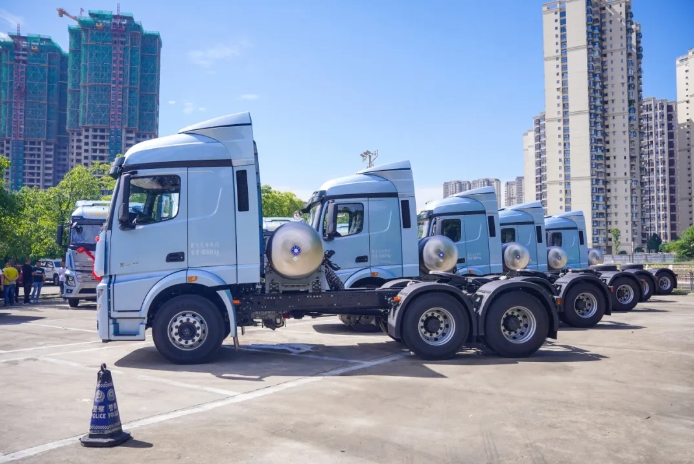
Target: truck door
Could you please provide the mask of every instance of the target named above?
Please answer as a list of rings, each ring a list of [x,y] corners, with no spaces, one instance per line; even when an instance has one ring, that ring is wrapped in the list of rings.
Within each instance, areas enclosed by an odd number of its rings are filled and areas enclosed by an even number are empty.
[[[402,239],[399,202],[399,198],[371,198],[368,200],[369,210],[369,264],[372,269],[377,268],[386,270],[396,277],[402,277]]]
[[[331,260],[341,268],[336,273],[344,282],[353,274],[359,270],[370,267],[369,258],[370,253],[369,244],[368,198],[352,199],[334,200],[337,210],[337,234],[325,242],[325,249],[336,251]],[[325,236],[327,221],[326,213],[328,208],[324,208],[324,216],[321,233]]]
[[[443,216],[435,218],[435,222],[433,225],[435,234],[445,236],[452,240],[455,244],[458,252],[458,269],[467,267],[467,249],[466,242],[464,221],[467,220],[467,216]]]
[[[485,213],[477,214],[466,215],[464,223],[467,253],[466,260],[466,266],[469,268],[474,268],[483,274],[490,274],[490,256],[489,251],[490,241],[488,229],[488,221]]]
[[[110,274],[115,276],[113,291],[113,312],[130,311],[139,311],[146,295],[155,283],[165,276],[178,270],[187,268],[188,255],[187,236],[187,169],[183,168],[160,169],[154,173],[150,171],[143,175],[133,174],[130,183],[130,207],[132,228],[120,229],[117,219],[113,222],[109,264]]]

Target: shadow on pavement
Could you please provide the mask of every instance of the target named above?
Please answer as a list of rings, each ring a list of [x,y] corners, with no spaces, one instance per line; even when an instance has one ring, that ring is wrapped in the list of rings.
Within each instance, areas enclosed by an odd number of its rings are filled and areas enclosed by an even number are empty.
[[[334,370],[352,366],[356,367],[389,356],[408,353],[407,349],[397,342],[362,343],[339,347],[339,357],[319,351],[327,345],[308,344],[276,345],[274,350],[272,345],[253,345],[243,346],[237,351],[230,345],[224,345],[210,363],[195,365],[174,365],[163,358],[154,347],[143,347],[132,352],[115,362],[116,367],[161,371],[177,371],[207,373],[221,379],[257,382],[265,380],[269,377],[294,376],[303,377],[320,376]],[[447,378],[427,366],[437,364],[466,366],[531,363],[552,363],[598,361],[607,357],[577,347],[548,341],[537,353],[527,358],[503,358],[482,345],[466,348],[451,359],[439,361],[422,360],[413,355],[403,357],[397,368],[383,369],[380,364],[338,374],[346,376],[364,376],[373,375],[412,378]],[[353,361],[364,354],[366,350],[379,350],[367,360]]]
[[[41,316],[30,316],[26,315],[14,314],[0,313],[0,326],[5,325],[16,325],[30,322],[42,319],[45,317]]]
[[[375,328],[373,332],[366,332],[358,331],[345,324],[341,323],[335,324],[316,324],[312,326],[313,330],[318,333],[325,334],[351,334],[349,335],[357,334],[361,336],[368,336],[383,337],[384,335],[382,331],[377,327]]]
[[[126,442],[120,445],[121,447],[128,448],[144,449],[145,448],[153,448],[153,444],[151,443],[135,439],[131,439]]]
[[[643,329],[646,327],[616,321],[608,320],[603,320],[595,326],[588,328],[571,327],[561,322],[560,329],[563,331],[574,331],[597,330],[634,330]]]
[[[659,309],[647,308],[638,308],[638,307],[633,309],[629,312],[640,313],[664,313],[671,312],[668,310]]]

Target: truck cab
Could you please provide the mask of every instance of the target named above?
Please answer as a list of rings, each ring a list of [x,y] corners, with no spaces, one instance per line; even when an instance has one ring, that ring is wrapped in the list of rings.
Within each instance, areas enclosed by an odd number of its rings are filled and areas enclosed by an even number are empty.
[[[96,249],[96,238],[99,234],[103,224],[107,219],[110,202],[102,201],[81,200],[76,202],[76,207],[71,215],[69,224],[58,226],[57,242],[61,245],[67,240],[65,262],[66,262],[65,279],[62,297],[67,300],[70,307],[77,307],[80,301],[96,301],[96,289],[98,282],[92,274],[93,262],[89,255],[94,253]]]
[[[326,249],[336,251],[331,260],[341,268],[336,273],[346,287],[378,287],[389,280],[402,277],[413,277],[418,275],[419,269],[417,248],[416,209],[413,177],[409,160],[381,165],[359,171],[354,175],[337,178],[324,183],[312,196],[307,204],[308,222],[321,235]],[[326,217],[330,203],[337,207],[337,214],[335,218]],[[336,221],[333,234],[328,232],[329,221]]]
[[[425,209],[418,214],[418,226],[420,238],[432,235],[443,235],[451,239],[456,245],[459,255],[457,270],[459,274],[485,275],[502,273],[503,268],[501,239],[499,235],[499,224],[496,195],[493,187],[485,187],[456,194],[456,195],[428,203]]]
[[[530,254],[530,260],[527,269],[544,272],[548,270],[547,259],[547,246],[545,238],[544,212],[540,202],[532,202],[503,208],[498,211],[501,231],[501,244],[517,242],[525,246]]]
[[[546,238],[547,246],[555,246],[563,248],[566,252],[568,256],[568,261],[567,266],[571,268],[586,268],[589,266],[588,257],[588,250],[585,231],[585,219],[582,211],[572,211],[544,218],[547,240]]]

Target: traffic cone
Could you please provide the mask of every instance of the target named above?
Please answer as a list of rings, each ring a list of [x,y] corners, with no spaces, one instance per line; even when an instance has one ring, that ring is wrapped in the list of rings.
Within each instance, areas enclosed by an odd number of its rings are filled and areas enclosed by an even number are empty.
[[[106,364],[102,364],[97,376],[97,383],[91,420],[88,434],[82,437],[80,441],[83,446],[90,447],[112,447],[120,445],[132,437],[130,433],[122,430],[121,424],[114,386],[111,373],[106,367]]]

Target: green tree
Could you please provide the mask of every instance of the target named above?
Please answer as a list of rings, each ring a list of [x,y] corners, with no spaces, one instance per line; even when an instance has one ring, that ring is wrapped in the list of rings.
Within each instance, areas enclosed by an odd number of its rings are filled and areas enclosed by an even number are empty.
[[[4,175],[6,171],[10,166],[10,161],[3,157],[0,157],[0,256],[7,257],[10,251],[10,247],[9,242],[12,235],[12,225],[18,210],[17,206],[16,197],[13,193],[9,191],[4,184]]]
[[[613,254],[619,253],[618,252],[621,245],[620,239],[621,235],[621,231],[617,228],[613,228],[609,231],[612,236],[613,240]]]
[[[304,208],[304,202],[291,192],[283,192],[274,190],[268,185],[261,186],[262,207],[263,217],[292,217],[294,212]]]
[[[644,251],[643,247],[639,246],[634,249],[635,254],[636,253],[643,253]]]
[[[681,238],[675,241],[670,242],[665,245],[668,252],[674,252],[676,261],[686,261],[694,259],[694,226],[692,226],[683,232]]]
[[[659,250],[662,243],[662,240],[659,235],[654,233],[650,237],[647,242],[647,251],[651,252],[656,252]]]

